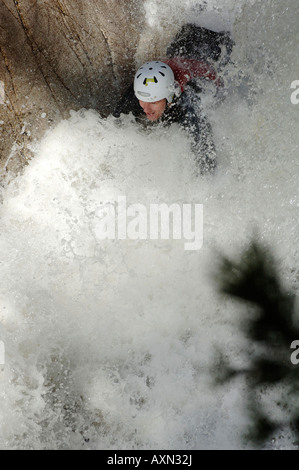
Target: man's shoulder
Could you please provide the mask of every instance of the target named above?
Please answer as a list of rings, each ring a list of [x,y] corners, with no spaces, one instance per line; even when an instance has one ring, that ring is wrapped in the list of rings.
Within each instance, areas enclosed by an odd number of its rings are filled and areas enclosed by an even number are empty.
[[[113,114],[114,117],[120,117],[121,114],[127,114],[132,113],[135,117],[140,115],[142,112],[142,110],[136,97],[134,91],[133,84],[131,84],[126,90],[117,104],[112,114]]]
[[[183,123],[186,113],[186,109],[187,95],[184,91],[179,97],[175,97],[169,107],[165,112],[163,116],[163,122],[168,123],[170,124],[175,122],[179,123]]]
[[[180,84],[182,92],[184,90],[187,83],[192,80],[196,78],[203,78],[208,79],[214,82],[219,85],[218,81],[219,81],[217,73],[214,67],[210,64],[202,60],[191,58],[177,57],[173,57],[168,59],[163,59],[163,62],[167,64],[174,71],[175,80]]]

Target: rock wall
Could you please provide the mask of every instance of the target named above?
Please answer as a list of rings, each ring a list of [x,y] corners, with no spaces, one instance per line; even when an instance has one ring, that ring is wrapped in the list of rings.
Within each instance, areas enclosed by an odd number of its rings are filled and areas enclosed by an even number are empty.
[[[143,15],[143,0],[0,0],[0,170],[3,178],[9,172],[15,173],[23,168],[31,157],[34,144],[50,125],[67,116],[70,109],[77,110],[84,107],[97,109],[104,116],[108,115],[122,90],[131,81],[135,66],[135,55],[139,40]]]

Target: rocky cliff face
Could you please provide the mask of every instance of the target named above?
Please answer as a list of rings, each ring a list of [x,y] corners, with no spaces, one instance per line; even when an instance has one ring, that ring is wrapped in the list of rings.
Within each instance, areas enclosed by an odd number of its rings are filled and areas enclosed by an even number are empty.
[[[119,94],[131,80],[135,64],[134,58],[138,44],[143,15],[142,0],[0,0],[0,169],[3,176],[9,171],[18,172],[31,157],[34,143],[50,125],[67,116],[70,109],[77,110],[84,107],[97,109],[104,116],[110,112]]]

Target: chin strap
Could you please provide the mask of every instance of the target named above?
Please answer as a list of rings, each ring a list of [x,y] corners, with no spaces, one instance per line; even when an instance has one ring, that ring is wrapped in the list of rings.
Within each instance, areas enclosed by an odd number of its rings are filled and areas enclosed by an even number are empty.
[[[180,85],[177,81],[176,82],[175,80],[173,84],[169,86],[169,91],[175,95],[177,97],[179,97],[181,94],[182,93]]]

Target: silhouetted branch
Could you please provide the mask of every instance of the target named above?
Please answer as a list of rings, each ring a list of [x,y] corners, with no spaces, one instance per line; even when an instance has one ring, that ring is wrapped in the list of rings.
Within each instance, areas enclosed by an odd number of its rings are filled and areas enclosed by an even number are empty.
[[[221,261],[217,278],[219,289],[222,293],[254,306],[257,311],[253,313],[251,308],[246,321],[242,322],[242,331],[245,337],[250,340],[253,350],[247,356],[249,367],[245,370],[232,367],[221,358],[221,353],[216,382],[220,384],[237,377],[246,376],[248,387],[247,393],[248,403],[248,412],[253,424],[246,437],[256,443],[264,443],[275,430],[288,425],[299,439],[299,415],[298,411],[299,403],[299,366],[291,360],[292,349],[291,345],[294,340],[299,338],[299,329],[296,323],[295,310],[295,295],[284,290],[278,272],[277,264],[269,249],[260,245],[257,241],[253,241],[241,255],[239,261],[233,261],[223,256]],[[273,403],[273,407],[279,408],[287,418],[278,421],[272,417],[268,407],[266,411],[257,397],[257,393],[265,395],[268,389],[274,386],[280,387],[278,391],[280,398]]]

